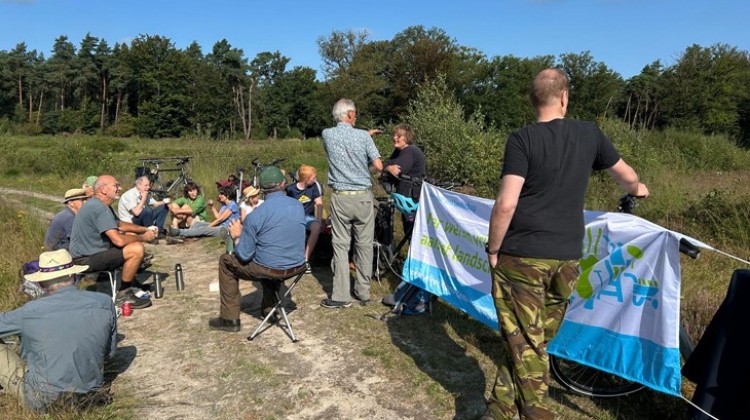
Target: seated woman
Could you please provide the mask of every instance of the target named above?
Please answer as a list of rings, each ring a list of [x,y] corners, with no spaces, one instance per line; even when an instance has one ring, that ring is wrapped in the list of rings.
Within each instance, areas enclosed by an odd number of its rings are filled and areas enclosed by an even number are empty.
[[[414,143],[414,132],[409,124],[402,123],[394,127],[393,134],[393,141],[394,149],[383,170],[383,181],[392,184],[396,193],[412,198],[415,203],[419,201],[421,189],[421,182],[426,175],[425,159],[423,153]],[[414,223],[413,217],[408,217],[402,213],[402,220],[405,235],[409,235],[413,229]]]
[[[240,219],[239,209],[238,204],[232,200],[230,187],[219,187],[217,199],[222,205],[218,211],[214,205],[213,200],[209,199],[208,204],[212,211],[215,219],[209,223],[205,221],[194,221],[190,227],[186,229],[170,228],[170,233],[175,236],[192,237],[208,236],[215,237],[226,237],[228,234],[228,228],[230,221]]]
[[[172,215],[172,222],[171,227],[176,228],[189,228],[195,221],[206,221],[206,203],[203,195],[200,195],[198,185],[193,182],[189,182],[184,189],[184,196],[177,199],[173,202],[169,204],[169,209]]]
[[[260,190],[252,186],[249,186],[243,190],[244,200],[239,204],[240,212],[240,217],[242,224],[244,222],[248,214],[249,214],[256,208],[261,205],[265,201],[260,199]]]
[[[300,165],[297,176],[299,181],[286,187],[286,195],[298,200],[304,206],[306,227],[309,235],[305,249],[305,259],[308,273],[311,271],[308,262],[315,247],[322,228],[323,203],[322,198],[323,193],[320,185],[317,181],[317,173],[314,167],[307,165]]]

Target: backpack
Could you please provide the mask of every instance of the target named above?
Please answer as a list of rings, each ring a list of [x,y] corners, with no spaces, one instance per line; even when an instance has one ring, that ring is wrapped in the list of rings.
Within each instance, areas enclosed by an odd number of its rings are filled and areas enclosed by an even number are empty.
[[[393,294],[385,296],[382,300],[383,304],[393,307],[392,312],[404,315],[419,315],[431,311],[431,294],[418,287],[402,281],[396,289]]]
[[[39,260],[33,260],[23,264],[19,271],[20,286],[18,290],[32,298],[38,298],[44,295],[44,291],[38,283],[29,281],[25,279],[25,275],[32,274],[39,271]]]

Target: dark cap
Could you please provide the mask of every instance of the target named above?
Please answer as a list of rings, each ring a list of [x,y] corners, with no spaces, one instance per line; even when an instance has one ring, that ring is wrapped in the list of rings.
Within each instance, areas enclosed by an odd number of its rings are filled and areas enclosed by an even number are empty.
[[[276,166],[267,166],[267,167],[263,169],[260,175],[260,183],[262,188],[271,188],[275,186],[285,180],[285,178],[280,169]]]

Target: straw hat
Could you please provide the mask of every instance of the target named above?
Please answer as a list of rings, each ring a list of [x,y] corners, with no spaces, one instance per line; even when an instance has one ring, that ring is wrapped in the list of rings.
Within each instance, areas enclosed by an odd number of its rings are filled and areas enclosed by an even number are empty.
[[[258,195],[261,191],[253,186],[248,186],[243,190],[243,194],[246,198]]]
[[[73,200],[83,199],[87,199],[89,197],[87,197],[84,189],[82,188],[76,188],[74,189],[70,189],[65,192],[63,203],[66,203]]]
[[[74,265],[71,257],[67,250],[61,249],[56,251],[44,252],[39,256],[39,271],[24,276],[25,279],[32,282],[39,282],[51,280],[66,276],[83,272],[89,269],[89,265]]]

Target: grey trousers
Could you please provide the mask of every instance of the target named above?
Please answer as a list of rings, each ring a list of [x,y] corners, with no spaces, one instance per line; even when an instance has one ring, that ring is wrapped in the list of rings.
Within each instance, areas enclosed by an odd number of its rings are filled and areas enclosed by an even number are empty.
[[[194,221],[190,228],[184,229],[180,229],[180,235],[184,237],[217,237],[221,236],[221,229],[223,229],[223,226],[209,226],[209,222],[199,221]]]
[[[9,344],[0,344],[0,386],[8,393],[15,396],[21,405],[25,406],[24,389],[24,378],[26,371],[26,364]]]
[[[342,302],[351,302],[349,263],[349,250],[353,234],[354,242],[354,262],[356,266],[356,277],[354,285],[354,292],[359,299],[365,300],[370,299],[370,281],[372,274],[373,246],[375,219],[374,200],[372,192],[368,190],[361,194],[353,195],[338,194],[334,192],[331,196],[331,206],[332,244],[334,253],[332,261],[332,270],[334,274],[331,300]]]

